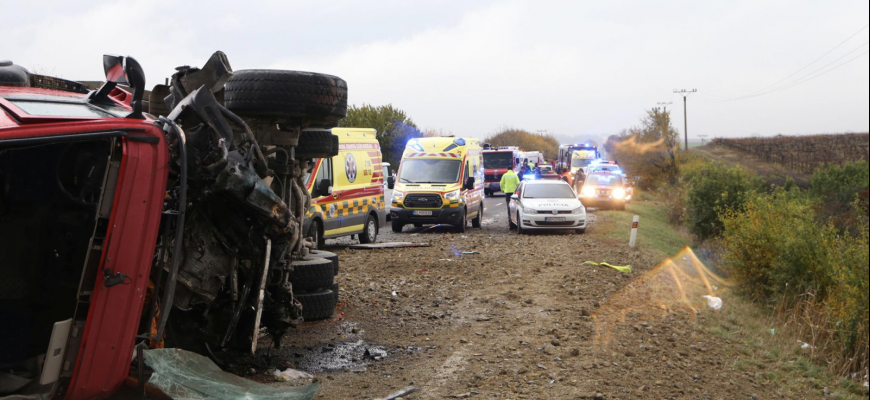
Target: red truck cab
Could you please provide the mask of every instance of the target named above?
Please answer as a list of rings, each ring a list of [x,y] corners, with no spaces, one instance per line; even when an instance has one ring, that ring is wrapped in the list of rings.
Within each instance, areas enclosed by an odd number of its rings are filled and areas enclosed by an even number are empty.
[[[166,188],[168,153],[163,131],[149,117],[127,118],[131,111],[131,94],[116,88],[100,106],[87,101],[87,90],[71,82],[55,81],[65,85],[62,90],[28,87],[30,82],[12,87],[8,81],[0,83],[0,232],[2,239],[0,273],[0,368],[4,371],[0,378],[19,386],[15,394],[79,400],[106,397],[119,387],[128,374],[143,307]]]
[[[501,147],[501,148],[484,145],[483,158],[485,181],[484,191],[486,196],[490,196],[500,191],[500,182],[503,175],[509,170],[517,171],[520,163],[520,155],[518,147]]]

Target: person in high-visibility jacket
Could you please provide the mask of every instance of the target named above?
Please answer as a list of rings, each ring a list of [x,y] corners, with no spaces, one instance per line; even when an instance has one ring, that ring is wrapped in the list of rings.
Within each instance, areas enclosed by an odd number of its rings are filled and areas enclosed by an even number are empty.
[[[520,183],[520,180],[516,173],[510,169],[502,176],[500,183],[500,187],[501,191],[505,194],[505,202],[507,206],[508,211],[508,215],[510,215],[510,209],[509,205],[512,196],[516,190]]]

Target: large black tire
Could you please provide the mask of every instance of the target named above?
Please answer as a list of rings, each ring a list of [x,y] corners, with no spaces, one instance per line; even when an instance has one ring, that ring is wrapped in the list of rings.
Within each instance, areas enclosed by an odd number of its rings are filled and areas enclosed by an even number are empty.
[[[306,236],[312,238],[318,249],[323,248],[325,244],[325,240],[322,233],[321,224],[319,220],[315,219],[316,220],[312,220],[308,232]]]
[[[247,117],[273,118],[286,118],[308,123],[312,127],[331,128],[337,126],[338,121],[347,115],[347,84],[343,79],[330,75],[306,72],[279,70],[240,70],[235,72],[225,85],[225,106],[236,114]]]
[[[358,235],[360,244],[368,244],[377,242],[378,230],[378,224],[376,219],[370,214],[366,219],[364,226],[364,230]]]
[[[329,158],[338,155],[339,151],[339,139],[329,131],[304,131],[300,136],[298,145],[295,150],[296,159]]]
[[[329,289],[319,292],[313,293],[295,294],[295,298],[300,302],[303,308],[302,313],[303,320],[307,322],[323,320],[331,317],[334,313],[335,308],[337,304],[337,297],[333,291]]]
[[[312,257],[292,262],[293,271],[289,273],[289,281],[292,285],[294,292],[314,292],[319,290],[331,288],[334,282],[335,270],[333,262],[322,258]]]
[[[308,257],[317,257],[326,259],[332,261],[334,266],[335,275],[337,275],[340,271],[339,259],[337,254],[331,252],[320,250],[312,250]]]
[[[483,202],[481,202],[481,204],[479,208],[479,211],[476,217],[472,219],[472,227],[475,228],[481,228],[482,226],[482,222],[484,209]]]
[[[394,219],[391,222],[392,231],[395,233],[402,233],[404,225],[402,224],[398,221]]]
[[[337,282],[336,281],[333,285],[332,290],[334,294],[336,300],[336,304],[339,304],[340,302],[340,298],[339,283]]]

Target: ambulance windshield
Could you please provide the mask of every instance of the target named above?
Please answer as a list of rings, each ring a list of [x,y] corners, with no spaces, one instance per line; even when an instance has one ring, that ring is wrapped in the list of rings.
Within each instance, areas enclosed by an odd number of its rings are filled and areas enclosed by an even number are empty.
[[[462,164],[460,160],[437,159],[406,159],[402,161],[400,170],[399,181],[401,183],[419,184],[424,183],[445,183],[447,184],[459,182],[461,166]]]

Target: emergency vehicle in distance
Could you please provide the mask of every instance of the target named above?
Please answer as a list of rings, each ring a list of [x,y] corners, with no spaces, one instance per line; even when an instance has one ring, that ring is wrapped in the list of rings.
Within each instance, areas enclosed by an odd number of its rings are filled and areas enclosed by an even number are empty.
[[[484,178],[483,153],[478,139],[470,138],[436,137],[412,139],[408,141],[400,164],[391,202],[391,222],[393,232],[400,233],[406,224],[412,224],[419,227],[425,224],[445,224],[454,226],[457,232],[464,232],[470,218],[473,227],[480,228],[483,216]]]
[[[601,157],[597,147],[587,143],[585,144],[577,144],[563,145],[559,147],[559,155],[556,168],[563,180],[571,184],[574,189],[579,192],[582,183],[577,179],[578,171],[582,170],[584,175],[588,174],[588,166]]]
[[[352,128],[332,128],[332,134],[338,137],[339,154],[331,158],[318,159],[311,175],[306,181],[306,188],[312,196],[312,201],[304,222],[303,231],[316,243],[318,248],[322,248],[325,240],[344,236],[357,235],[360,243],[364,244],[376,242],[379,230],[386,226],[386,206],[384,196],[384,174],[389,172],[383,167],[380,146],[374,129]]]
[[[520,164],[520,151],[519,147],[512,146],[504,147],[494,147],[484,143],[483,150],[483,162],[485,178],[485,184],[484,189],[486,197],[500,191],[500,182],[503,175],[509,170],[518,171]]]

